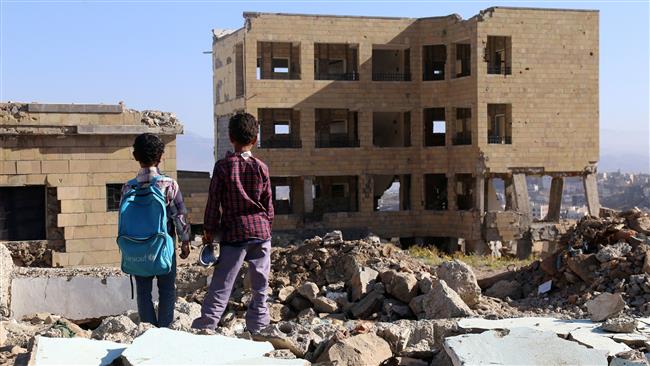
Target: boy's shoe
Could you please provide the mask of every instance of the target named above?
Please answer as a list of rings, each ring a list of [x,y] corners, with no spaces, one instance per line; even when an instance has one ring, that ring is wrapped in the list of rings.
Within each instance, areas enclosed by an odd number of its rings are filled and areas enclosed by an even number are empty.
[[[208,267],[212,265],[216,262],[217,259],[214,253],[214,248],[211,244],[207,244],[202,247],[202,248],[199,254],[199,263],[204,266]]]

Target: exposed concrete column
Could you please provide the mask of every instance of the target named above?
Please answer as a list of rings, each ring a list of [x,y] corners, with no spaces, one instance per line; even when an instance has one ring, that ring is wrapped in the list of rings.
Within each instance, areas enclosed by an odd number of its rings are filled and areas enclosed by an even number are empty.
[[[486,181],[486,211],[501,211],[501,207],[499,202],[494,184],[494,178],[487,178]]]
[[[564,179],[563,177],[553,177],[551,183],[549,198],[549,207],[546,219],[548,221],[558,222],[560,218],[562,199]]]
[[[360,147],[373,147],[373,114],[372,110],[368,109],[362,109],[358,111],[358,130]]]
[[[517,209],[515,197],[514,184],[513,178],[510,176],[503,178],[504,182],[505,207],[505,210],[515,210]]]
[[[473,198],[474,198],[474,206],[482,215],[485,211],[485,193],[486,189],[485,184],[485,178],[483,174],[477,174],[475,178],[475,186]]]
[[[305,61],[313,59],[314,55],[314,43],[308,41],[302,40],[299,42],[300,46],[300,64],[301,80],[306,81],[314,81],[314,63]]]
[[[599,217],[600,209],[600,205],[597,186],[597,180],[596,173],[589,173],[583,176],[583,181],[585,194],[589,213],[592,216]]]
[[[366,213],[374,211],[374,201],[373,196],[374,180],[371,175],[365,174],[360,174],[358,182],[359,186],[359,212],[366,212]]]
[[[312,192],[313,188],[313,177],[309,176],[303,177],[303,197],[304,213],[313,213],[313,197]]]
[[[524,214],[529,218],[530,218],[531,213],[529,205],[530,200],[528,193],[526,179],[526,175],[522,173],[513,174],[514,198],[515,198],[516,210]]]
[[[315,112],[313,108],[303,108],[299,109],[300,115],[300,139],[303,149],[313,150],[315,147]]]

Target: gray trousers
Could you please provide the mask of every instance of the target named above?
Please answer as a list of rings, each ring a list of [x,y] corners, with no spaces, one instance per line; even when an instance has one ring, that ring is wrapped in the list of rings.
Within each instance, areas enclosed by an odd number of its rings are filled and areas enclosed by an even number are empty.
[[[206,328],[211,329],[216,328],[225,310],[232,291],[233,286],[244,260],[248,262],[252,296],[246,314],[246,321],[247,329],[252,332],[258,331],[269,324],[270,318],[267,303],[267,292],[270,267],[270,260],[271,244],[270,240],[253,239],[242,243],[232,244],[222,243],[211,283],[202,305],[201,316],[193,321],[192,327],[200,329]]]

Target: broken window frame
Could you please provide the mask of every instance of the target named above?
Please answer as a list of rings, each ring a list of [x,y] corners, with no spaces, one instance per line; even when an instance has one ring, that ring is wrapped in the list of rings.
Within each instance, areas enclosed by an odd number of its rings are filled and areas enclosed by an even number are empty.
[[[434,107],[430,108],[424,108],[423,111],[424,139],[424,147],[438,147],[446,145],[447,124],[446,117],[446,109],[443,107]],[[435,133],[435,122],[443,123],[445,127],[445,133]],[[441,116],[444,119],[440,119]]]
[[[456,206],[459,211],[466,211],[473,210],[475,207],[474,195],[476,190],[475,183],[475,178],[470,174],[464,173],[462,174],[456,174],[455,180]]]
[[[257,56],[258,80],[300,80],[300,45],[299,43],[276,41],[257,41]],[[286,59],[288,72],[281,72],[275,71],[274,60],[285,60]],[[274,47],[278,47],[281,46],[288,47],[288,53],[281,55],[274,53]],[[265,70],[265,61],[268,62],[269,70]],[[265,58],[266,51],[268,51],[268,57]]]
[[[455,68],[454,72],[455,78],[459,78],[469,76],[471,76],[471,43],[455,43]]]
[[[380,45],[373,45],[371,61],[372,73],[372,81],[399,81],[397,82],[411,81],[410,62],[410,48],[384,48]],[[375,52],[383,52],[386,51],[393,51],[399,53],[394,57],[402,57],[402,60],[400,64],[401,70],[393,71],[377,71],[376,63],[375,62],[378,58]],[[385,44],[384,47],[388,47]]]
[[[511,36],[496,36],[488,35],[485,48],[484,49],[484,60],[487,64],[487,75],[511,75],[512,72],[511,67],[511,63],[512,51],[508,52],[509,48],[511,50]],[[500,41],[504,42],[502,46],[496,44]],[[498,58],[497,55],[503,53],[502,57]]]
[[[510,108],[510,104],[487,104],[488,118],[488,125],[487,144],[503,144],[507,145],[512,144],[512,126]],[[499,116],[503,118],[503,122],[501,124],[498,120]]]
[[[314,80],[321,80],[354,81],[359,81],[358,64],[358,44],[320,43],[314,43]],[[330,66],[333,61],[342,61],[343,69],[339,72],[330,72]],[[332,47],[344,47],[343,54],[333,57],[330,56]]]
[[[438,44],[434,45],[426,45],[422,46],[422,81],[440,81],[445,80],[445,71],[447,54],[446,49],[446,45],[442,44]],[[436,48],[442,49],[442,57],[436,57]]]
[[[259,148],[301,148],[302,144],[300,138],[300,114],[299,110],[284,108],[260,108],[258,111],[258,119],[260,128],[258,140]],[[289,133],[276,134],[276,125],[286,125],[288,121],[288,125]]]
[[[26,186],[18,186],[0,187],[0,217],[5,217],[0,222],[0,241],[18,241],[47,240],[48,223],[47,200],[47,190],[45,185],[28,185]]]
[[[454,128],[454,132],[452,140],[452,145],[472,145],[472,125],[471,108],[456,108],[456,118]]]
[[[358,137],[358,112],[346,109],[328,108],[315,108],[315,148],[340,148],[359,147],[360,143]],[[332,133],[332,125],[340,122],[344,122],[345,132],[337,133]]]
[[[290,121],[280,120],[275,120],[273,123],[274,131],[274,135],[291,135],[291,123]],[[281,126],[286,126],[286,132],[278,132],[278,127],[280,127]]]
[[[424,174],[424,187],[423,185],[424,195],[425,210],[438,211],[444,211],[449,209],[448,200],[448,179],[444,173],[431,173],[427,174]],[[443,185],[439,186],[435,185],[433,180],[442,178]]]

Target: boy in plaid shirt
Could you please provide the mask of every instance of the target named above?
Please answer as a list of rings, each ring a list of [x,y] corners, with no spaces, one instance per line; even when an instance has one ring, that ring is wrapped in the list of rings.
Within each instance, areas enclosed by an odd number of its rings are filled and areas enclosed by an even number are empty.
[[[247,330],[256,332],[268,325],[270,320],[267,303],[268,278],[270,269],[271,229],[274,214],[270,181],[268,167],[260,160],[253,157],[250,150],[257,142],[259,125],[253,116],[247,113],[233,115],[229,122],[229,133],[234,152],[227,152],[226,157],[216,162],[213,172],[204,220],[204,243],[210,243],[220,237],[220,254],[214,272],[213,278],[203,303],[200,317],[194,320],[192,328],[200,328],[215,329],[227,305],[235,280],[244,261],[248,261],[252,295],[246,315]]]

